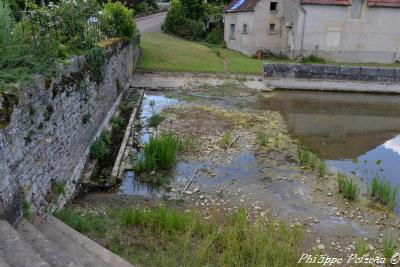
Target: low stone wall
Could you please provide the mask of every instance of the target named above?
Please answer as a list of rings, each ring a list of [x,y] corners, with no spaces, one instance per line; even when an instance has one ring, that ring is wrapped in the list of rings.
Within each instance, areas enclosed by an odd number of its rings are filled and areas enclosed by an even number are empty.
[[[368,67],[344,66],[329,65],[309,64],[264,64],[264,78],[268,79],[271,78],[280,78],[303,79],[331,80],[348,81],[361,81],[391,83],[400,83],[400,68],[390,68]]]
[[[0,122],[0,178],[0,217],[4,217],[13,223],[21,217],[22,211],[30,209],[32,213],[44,214],[52,211],[56,208],[62,207],[75,191],[90,149],[90,145],[106,124],[118,105],[122,93],[128,86],[134,71],[139,54],[140,35],[131,43],[119,41],[109,46],[107,50],[105,63],[94,73],[92,63],[82,56],[73,58],[70,63],[62,67],[62,71],[51,80],[40,79],[37,85],[24,89],[19,101],[9,95],[0,93]]]

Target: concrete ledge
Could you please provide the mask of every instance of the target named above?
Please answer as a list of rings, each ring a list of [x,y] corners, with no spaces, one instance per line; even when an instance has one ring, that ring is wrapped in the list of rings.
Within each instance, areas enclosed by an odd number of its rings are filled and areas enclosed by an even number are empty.
[[[373,82],[351,81],[323,80],[314,80],[286,78],[275,78],[271,79],[265,80],[266,85],[272,89],[282,89],[305,90],[332,91],[353,92],[380,93],[387,93],[400,94],[400,83],[385,83]]]

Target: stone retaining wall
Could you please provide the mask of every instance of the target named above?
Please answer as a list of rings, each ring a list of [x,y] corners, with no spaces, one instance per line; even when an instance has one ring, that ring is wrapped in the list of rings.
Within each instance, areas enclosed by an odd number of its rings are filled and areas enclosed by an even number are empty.
[[[118,104],[122,94],[129,84],[135,68],[139,55],[140,36],[137,36],[132,44],[121,40],[107,47],[107,58],[99,73],[91,72],[88,60],[82,56],[73,58],[69,64],[62,67],[60,74],[50,80],[40,79],[37,84],[23,90],[23,94],[18,101],[9,95],[0,94],[0,119],[0,178],[0,217],[4,217],[14,224],[21,217],[23,210],[29,210],[33,213],[44,214],[64,205],[75,191],[90,149],[90,145],[108,122]],[[100,73],[102,80],[94,79]]]
[[[400,68],[390,68],[368,67],[344,66],[329,65],[309,64],[264,64],[264,78],[280,78],[303,79],[331,80],[352,81],[365,81],[372,82],[395,83],[400,83]]]

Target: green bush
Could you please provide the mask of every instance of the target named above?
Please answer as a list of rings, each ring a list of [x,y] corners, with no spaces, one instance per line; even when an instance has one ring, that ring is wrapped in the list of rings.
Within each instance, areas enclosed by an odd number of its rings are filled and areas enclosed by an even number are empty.
[[[172,6],[169,10],[166,17],[163,25],[162,26],[163,31],[174,34],[183,38],[194,40],[198,40],[204,38],[205,32],[205,28],[204,23],[198,20],[185,16],[185,13],[181,3],[177,3]]]
[[[110,37],[123,37],[127,39],[132,39],[136,31],[136,25],[133,19],[133,15],[134,15],[132,10],[127,8],[119,2],[111,3],[113,2],[109,2],[103,5],[103,16],[101,16],[101,22],[102,30]]]
[[[217,44],[221,44],[223,40],[223,32],[222,28],[218,27],[215,27],[207,34],[206,41],[209,43]]]
[[[99,138],[97,138],[90,148],[90,155],[91,159],[95,159],[102,160],[107,156],[109,152],[109,148],[111,144],[111,136],[107,133],[102,133]]]
[[[338,183],[339,193],[340,193],[346,198],[350,200],[355,200],[358,198],[359,192],[359,188],[357,184],[350,178],[345,175],[346,174],[340,173],[338,175]]]

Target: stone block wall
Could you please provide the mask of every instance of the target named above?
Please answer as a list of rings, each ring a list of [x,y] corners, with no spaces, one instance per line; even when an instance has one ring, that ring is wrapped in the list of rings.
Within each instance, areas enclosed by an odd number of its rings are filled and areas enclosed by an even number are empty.
[[[400,68],[388,68],[370,67],[348,66],[309,64],[264,64],[264,78],[281,78],[304,79],[331,80],[356,81],[380,82],[389,83],[400,83]]]
[[[18,101],[9,95],[0,94],[0,118],[2,122],[0,129],[0,217],[4,217],[13,223],[20,219],[25,205],[25,210],[30,209],[32,213],[43,214],[63,206],[75,191],[90,149],[90,145],[106,124],[116,108],[123,92],[128,85],[134,71],[139,54],[139,47],[140,37],[136,37],[132,44],[122,40],[107,47],[106,60],[101,67],[100,73],[92,73],[90,63],[84,56],[74,57],[70,63],[61,67],[62,71],[50,80],[40,78],[37,84],[23,90],[23,94]],[[93,77],[100,74],[101,79],[96,81]]]

